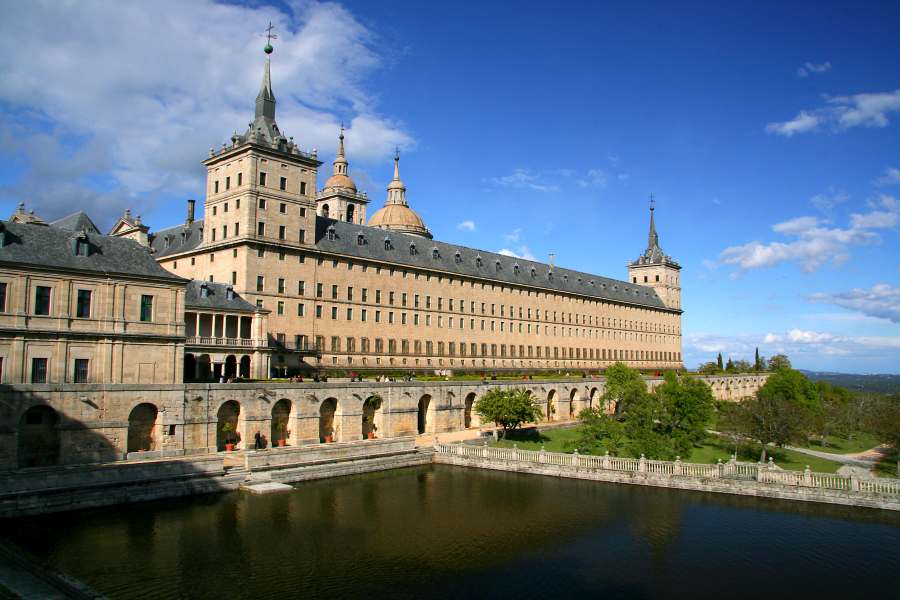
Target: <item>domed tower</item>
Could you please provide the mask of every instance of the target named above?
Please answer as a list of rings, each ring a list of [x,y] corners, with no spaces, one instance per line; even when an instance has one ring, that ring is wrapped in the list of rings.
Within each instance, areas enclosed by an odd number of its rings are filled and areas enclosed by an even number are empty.
[[[366,224],[366,208],[369,201],[365,193],[358,192],[355,182],[348,175],[348,162],[345,156],[344,135],[344,130],[342,125],[339,140],[339,149],[333,165],[333,174],[325,183],[323,189],[317,193],[317,215],[357,224]]]
[[[409,207],[406,197],[406,188],[400,178],[399,171],[399,149],[395,155],[394,176],[387,188],[388,196],[384,207],[377,211],[370,219],[368,226],[421,236],[431,239],[432,235],[419,215]]]
[[[628,265],[629,275],[631,282],[653,288],[668,308],[681,310],[680,265],[669,256],[665,255],[660,246],[654,218],[655,203],[651,195],[650,206],[650,224],[647,248],[639,258]]]

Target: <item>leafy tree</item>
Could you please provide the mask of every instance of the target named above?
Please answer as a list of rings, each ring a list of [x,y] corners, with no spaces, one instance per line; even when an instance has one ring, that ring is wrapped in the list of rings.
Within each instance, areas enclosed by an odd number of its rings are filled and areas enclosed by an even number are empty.
[[[579,415],[581,423],[579,430],[579,436],[576,442],[579,449],[588,451],[593,450],[607,451],[615,455],[622,451],[625,440],[625,432],[623,424],[598,407],[583,409]]]
[[[736,372],[742,373],[751,372],[752,368],[749,362],[745,360],[738,360],[733,362],[733,370]]]
[[[718,353],[717,358],[717,364],[718,368],[721,372],[723,369],[724,371],[723,360],[721,353]]]
[[[758,371],[762,370],[762,361],[759,352],[758,347],[756,347],[755,350],[754,371]]]
[[[697,368],[698,373],[706,375],[710,375],[717,374],[721,372],[719,365],[715,361],[711,361],[702,364]]]
[[[821,398],[815,385],[800,372],[789,368],[778,368],[776,372],[769,376],[765,384],[760,389],[760,393],[765,392],[768,396],[779,395],[789,401],[793,402],[813,413],[818,413],[821,408]]]
[[[900,477],[900,394],[895,394],[891,396],[877,396],[869,402],[869,413],[866,419],[865,428],[876,435],[882,442],[892,448],[897,465],[897,473]]]
[[[646,383],[639,371],[631,368],[620,362],[616,362],[606,370],[606,383],[604,399],[608,405],[612,401],[616,407],[616,412],[620,413],[628,410],[628,405],[647,393]]]
[[[791,369],[792,367],[791,363],[787,356],[783,354],[778,354],[768,359],[768,369],[772,371],[777,371],[783,369]]]
[[[725,369],[726,372],[733,372],[734,370],[734,364],[731,358],[729,358],[726,364]]]
[[[506,438],[508,432],[519,427],[524,423],[539,421],[543,415],[541,410],[528,392],[520,388],[508,389],[495,388],[484,394],[476,403],[475,412],[485,421],[494,423],[503,429],[503,437]]]
[[[673,460],[676,454],[673,439],[664,433],[664,429],[660,424],[666,420],[665,407],[659,395],[644,393],[633,397],[624,416],[624,424],[625,432],[628,438],[626,446],[632,455],[637,456],[643,454],[649,457],[662,460]]]
[[[763,444],[760,459],[763,463],[766,459],[766,445],[772,443],[781,446],[793,443],[801,443],[805,441],[809,426],[809,412],[800,404],[786,397],[780,391],[766,390],[765,386],[757,392],[756,396],[740,403],[728,418],[719,422],[719,428],[735,436],[745,436],[759,441]]]
[[[819,381],[815,385],[819,398],[820,409],[814,413],[817,432],[820,436],[823,448],[828,446],[828,438],[829,434],[842,435],[848,435],[851,431],[851,423],[848,408],[853,399],[851,393],[844,388],[832,385],[827,382]]]
[[[685,457],[689,456],[694,445],[703,441],[707,435],[706,428],[713,414],[714,408],[714,399],[710,387],[703,381],[688,377],[679,378],[670,372],[665,374],[665,382],[654,391],[661,403],[662,416],[657,426],[661,433],[671,439],[673,447],[677,453]]]

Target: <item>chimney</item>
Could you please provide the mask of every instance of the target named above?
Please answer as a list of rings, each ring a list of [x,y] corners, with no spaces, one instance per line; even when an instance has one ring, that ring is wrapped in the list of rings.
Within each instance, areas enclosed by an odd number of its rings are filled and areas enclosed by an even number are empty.
[[[551,269],[551,271],[554,266],[554,263],[555,253],[551,252],[549,254],[549,265]]]
[[[188,199],[187,204],[188,202],[188,209],[186,223],[188,226],[194,222],[195,206],[195,199]]]

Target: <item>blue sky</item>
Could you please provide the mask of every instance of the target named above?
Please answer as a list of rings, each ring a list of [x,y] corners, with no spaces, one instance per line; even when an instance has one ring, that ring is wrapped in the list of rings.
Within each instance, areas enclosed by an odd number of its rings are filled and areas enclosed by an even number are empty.
[[[280,126],[304,148],[318,148],[328,176],[340,121],[346,122],[351,174],[372,199],[371,213],[383,203],[395,144],[402,149],[401,169],[410,201],[439,239],[546,260],[549,251],[564,266],[624,279],[627,263],[646,245],[647,198],[654,193],[662,247],[683,265],[685,356],[690,367],[721,352],[737,358],[786,351],[800,367],[857,372],[900,372],[900,6],[896,3],[729,3],[718,8],[706,3],[445,3],[385,2],[220,4],[201,0],[191,2],[0,5],[0,214],[11,213],[19,200],[49,219],[84,207],[105,227],[128,206],[156,229],[183,220],[185,197],[203,197],[203,157],[249,121],[262,70],[261,31],[271,19],[278,32],[272,68]]]

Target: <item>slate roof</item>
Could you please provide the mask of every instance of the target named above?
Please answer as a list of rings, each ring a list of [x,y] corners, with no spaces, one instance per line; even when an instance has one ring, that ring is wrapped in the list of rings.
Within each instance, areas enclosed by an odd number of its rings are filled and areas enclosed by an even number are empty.
[[[86,233],[91,250],[89,256],[75,256],[74,241],[81,233],[60,227],[22,224],[0,221],[5,232],[3,245],[0,249],[0,263],[11,264],[16,267],[23,265],[65,270],[90,271],[98,273],[123,275],[141,278],[152,278],[169,280],[173,282],[186,282],[187,280],[172,274],[159,265],[151,256],[147,249],[131,239],[111,237],[95,233]]]
[[[50,226],[74,232],[79,232],[83,230],[89,233],[100,234],[101,232],[85,212],[79,211],[59,219],[50,223]]]
[[[190,225],[179,225],[167,228],[150,235],[150,245],[153,250],[153,257],[158,259],[169,255],[192,250],[198,247],[202,240],[203,220],[194,220]]]
[[[418,236],[316,217],[316,247],[322,251],[424,269],[433,269],[461,276],[491,280],[660,309],[669,310],[652,288],[582,272],[575,271],[537,262],[427,239]],[[386,249],[384,240],[390,240],[391,249]],[[363,245],[358,244],[358,235],[363,235]],[[415,247],[415,253],[411,253],[411,246]],[[329,228],[333,234],[333,240],[329,234]],[[437,249],[437,259],[433,254]]]
[[[227,298],[227,290],[233,286],[227,284],[195,280],[190,280],[186,288],[185,305],[186,309],[204,309],[225,310],[235,312],[257,312],[257,307],[241,297],[235,292],[231,300]],[[206,298],[202,297],[200,289],[205,286],[209,292]]]

